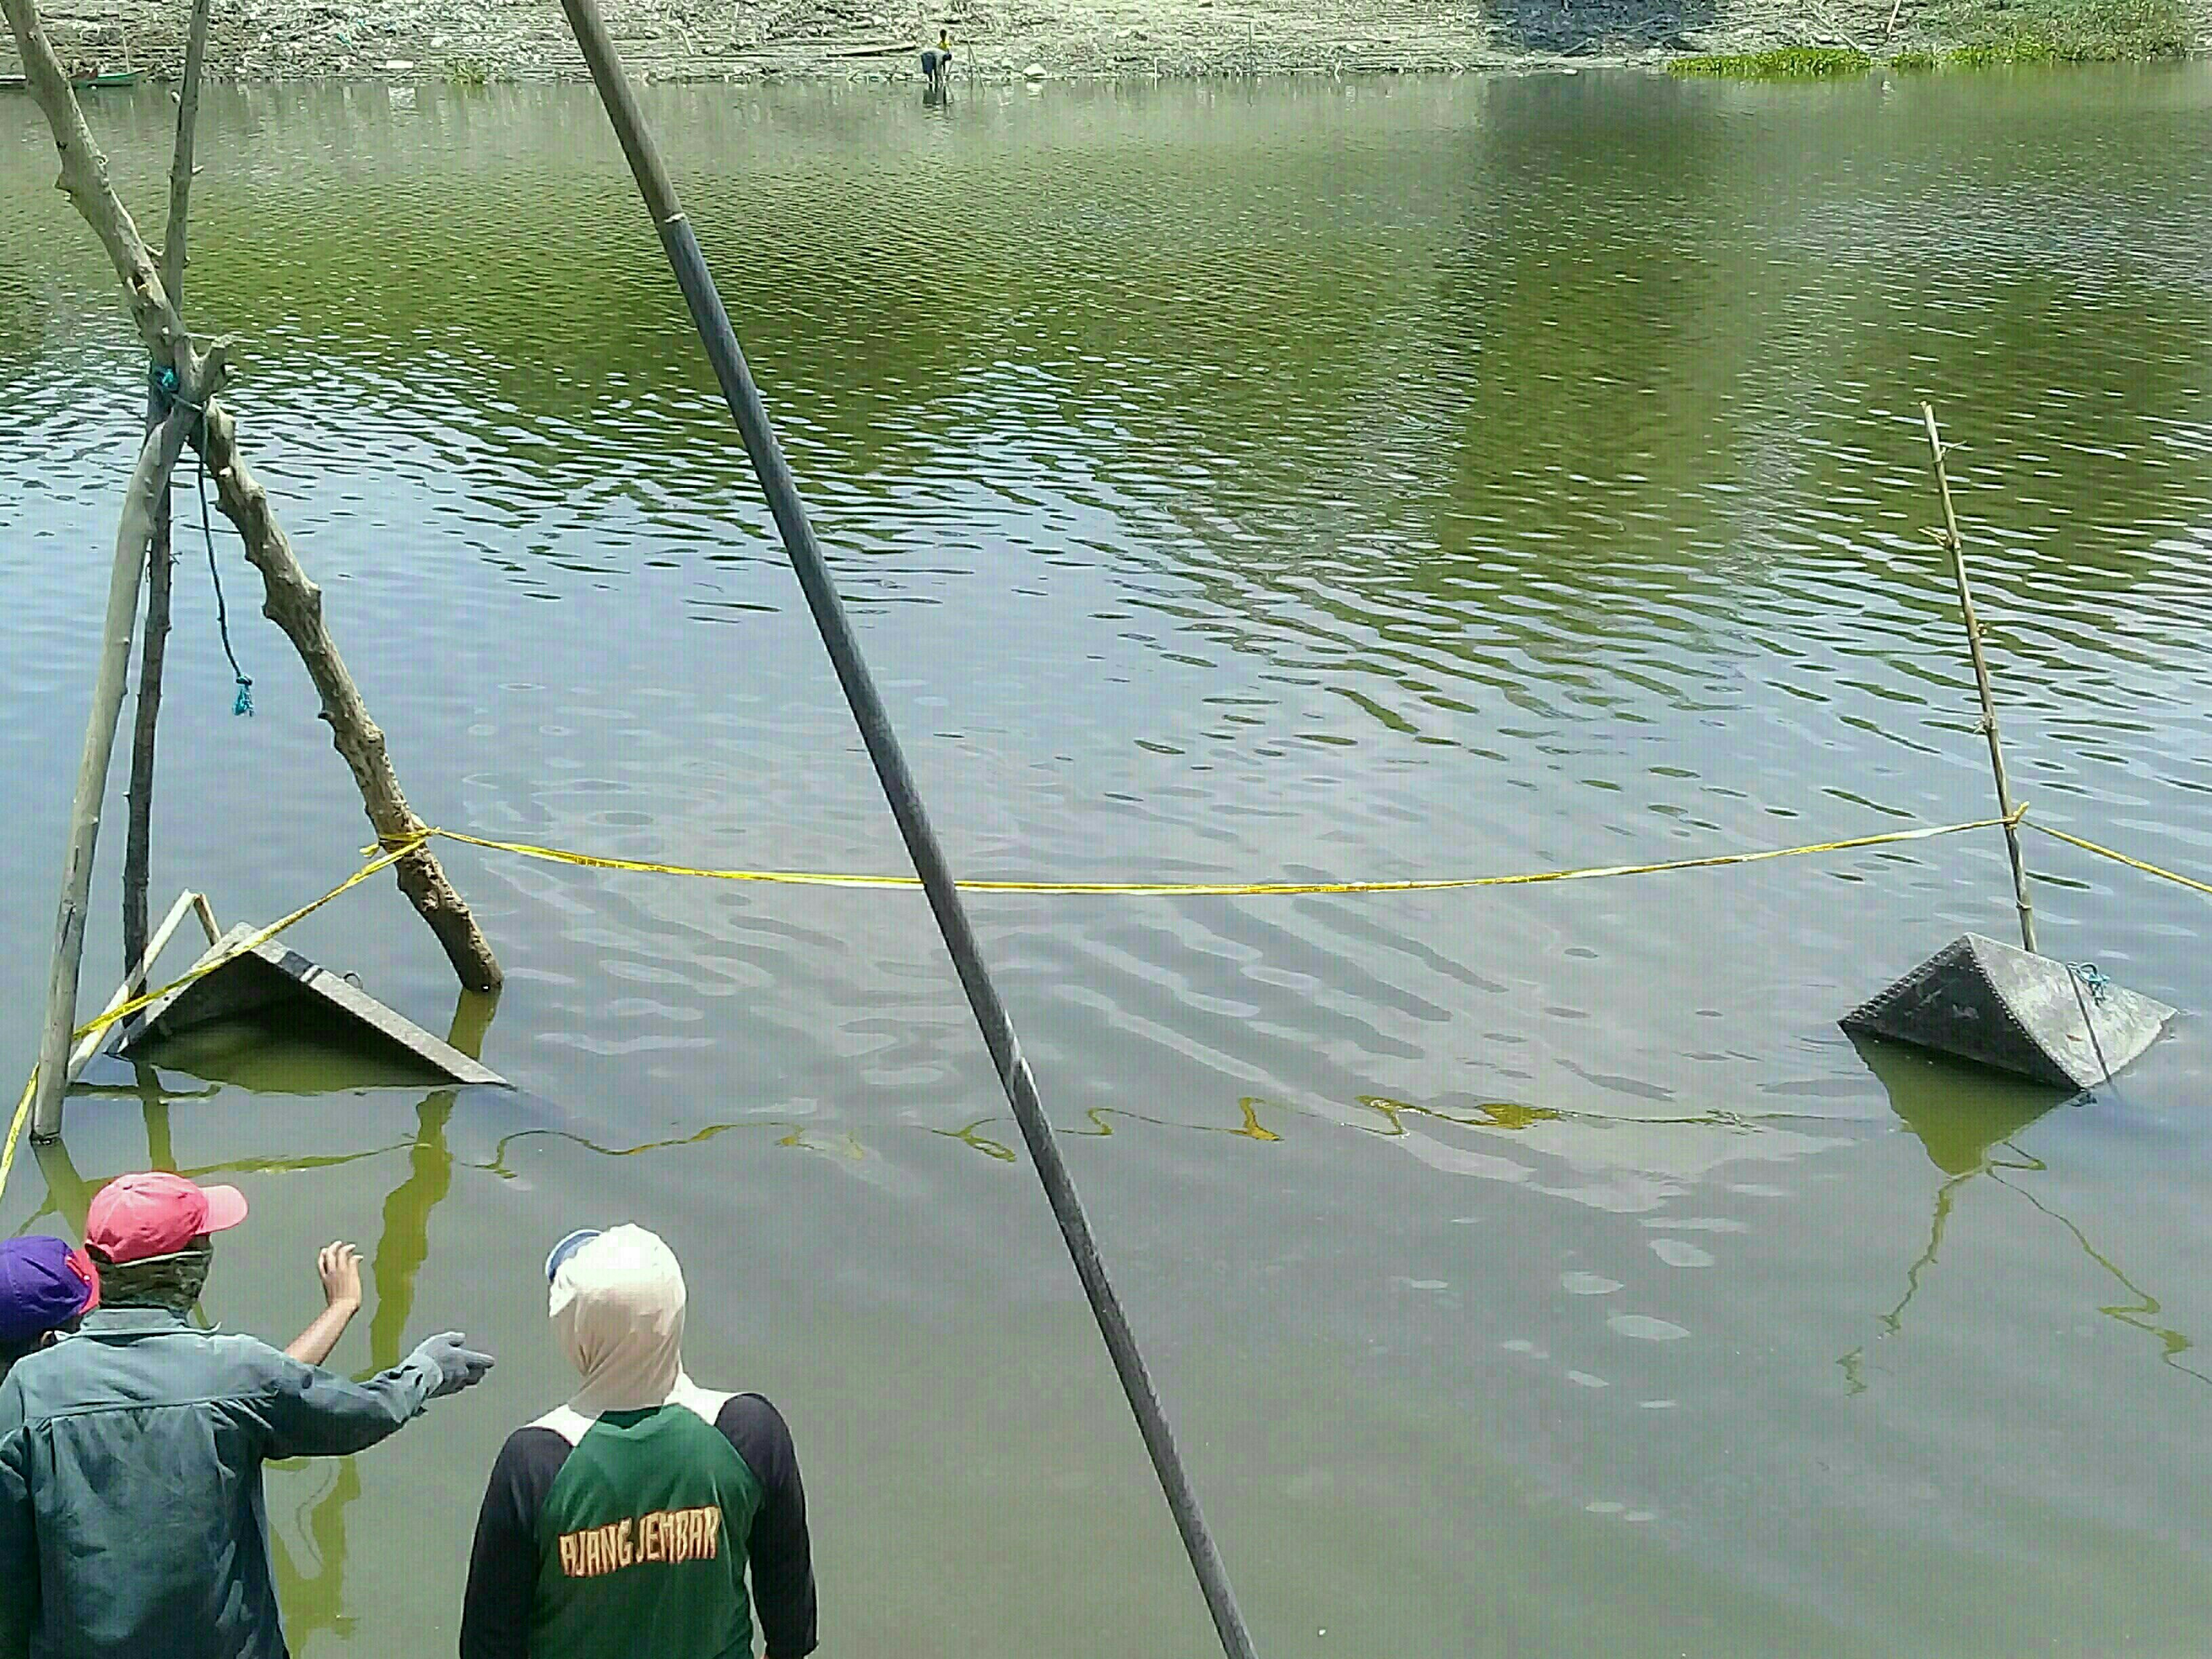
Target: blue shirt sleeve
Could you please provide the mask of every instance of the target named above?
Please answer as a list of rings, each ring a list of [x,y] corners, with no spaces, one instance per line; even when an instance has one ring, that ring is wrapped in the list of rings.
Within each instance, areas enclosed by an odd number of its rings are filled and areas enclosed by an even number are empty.
[[[264,1456],[275,1460],[301,1456],[346,1455],[366,1449],[386,1437],[423,1411],[438,1377],[431,1365],[411,1360],[361,1383],[299,1361],[258,1342],[253,1344],[261,1385],[246,1405],[265,1434]]]

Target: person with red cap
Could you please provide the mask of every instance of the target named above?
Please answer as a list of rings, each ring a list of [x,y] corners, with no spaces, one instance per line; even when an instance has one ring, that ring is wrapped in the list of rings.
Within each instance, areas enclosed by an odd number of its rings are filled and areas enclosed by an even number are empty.
[[[246,1199],[232,1187],[202,1188],[174,1174],[147,1172],[119,1177],[94,1196],[87,1215],[87,1253],[98,1269],[100,1300],[72,1336],[29,1354],[0,1382],[0,1659],[289,1659],[268,1552],[261,1465],[270,1459],[356,1454],[389,1436],[439,1398],[478,1382],[494,1363],[455,1331],[428,1338],[397,1368],[357,1384],[247,1337],[199,1329],[188,1321],[212,1263],[211,1237],[246,1219]]]
[[[103,1188],[88,1217],[88,1254],[112,1269],[125,1262],[166,1261],[180,1249],[176,1241],[186,1226],[198,1230],[185,1241],[230,1229],[246,1217],[246,1200],[237,1188],[227,1186],[198,1187],[167,1172],[151,1171],[124,1176]],[[358,1249],[349,1244],[335,1242],[319,1253],[318,1271],[325,1295],[325,1310],[283,1352],[311,1366],[323,1364],[362,1305]]]
[[[39,1236],[0,1241],[0,1380],[21,1358],[78,1328],[82,1316],[99,1305],[100,1283],[97,1270],[85,1253],[51,1237]]]

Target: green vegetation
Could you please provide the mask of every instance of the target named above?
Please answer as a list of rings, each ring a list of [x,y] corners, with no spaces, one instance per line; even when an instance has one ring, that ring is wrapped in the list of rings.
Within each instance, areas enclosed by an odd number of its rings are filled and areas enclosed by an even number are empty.
[[[493,77],[490,64],[482,60],[469,58],[451,60],[446,67],[446,79],[455,87],[480,88],[488,85]]]
[[[2194,34],[2186,0],[1948,0],[1919,17],[1922,28],[1939,40],[1958,43],[1944,51],[1917,47],[1899,51],[1886,60],[1885,67],[1901,73],[1926,72],[1940,68],[1977,69],[2180,58],[2191,55]],[[1857,76],[1875,66],[1868,54],[1850,48],[1794,46],[1753,53],[1684,57],[1668,64],[1671,74],[1749,80],[1809,80]]]
[[[1748,54],[1692,56],[1674,59],[1668,65],[1670,74],[1741,79],[1788,80],[1839,77],[1866,73],[1874,62],[1865,52],[1851,48],[1794,46]]]
[[[2193,29],[2185,0],[1979,0],[1978,3],[1954,4],[1925,20],[1939,35],[1962,43],[1944,55],[1946,64],[1963,69],[2182,58],[2191,51]]]

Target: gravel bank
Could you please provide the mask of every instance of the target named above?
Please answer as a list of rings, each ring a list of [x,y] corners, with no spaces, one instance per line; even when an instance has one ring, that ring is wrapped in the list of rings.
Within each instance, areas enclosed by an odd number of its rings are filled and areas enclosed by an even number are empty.
[[[1892,0],[941,0],[934,6],[888,0],[605,0],[609,19],[632,67],[656,79],[722,81],[769,77],[918,80],[917,49],[945,26],[956,43],[956,76],[1008,82],[1040,71],[1048,78],[1406,72],[1659,61],[1680,52],[1744,52],[1784,45],[1856,45],[1873,52],[1950,45],[1960,9],[1945,0],[1903,0],[1891,30]],[[537,81],[581,78],[584,67],[551,0],[219,0],[214,43],[214,72],[243,79],[350,77]],[[46,18],[58,45],[87,68],[172,70],[180,56],[185,0],[50,0]],[[2212,39],[2212,0],[2187,0],[2201,40]],[[0,44],[0,73],[14,69],[11,46]]]

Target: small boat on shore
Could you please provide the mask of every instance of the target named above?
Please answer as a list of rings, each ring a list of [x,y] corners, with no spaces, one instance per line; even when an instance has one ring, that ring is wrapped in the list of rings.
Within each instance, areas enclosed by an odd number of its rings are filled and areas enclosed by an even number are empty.
[[[118,89],[135,87],[144,78],[142,73],[136,71],[119,72],[72,76],[71,83],[75,90]],[[21,91],[27,88],[27,78],[21,74],[0,74],[0,92]]]

